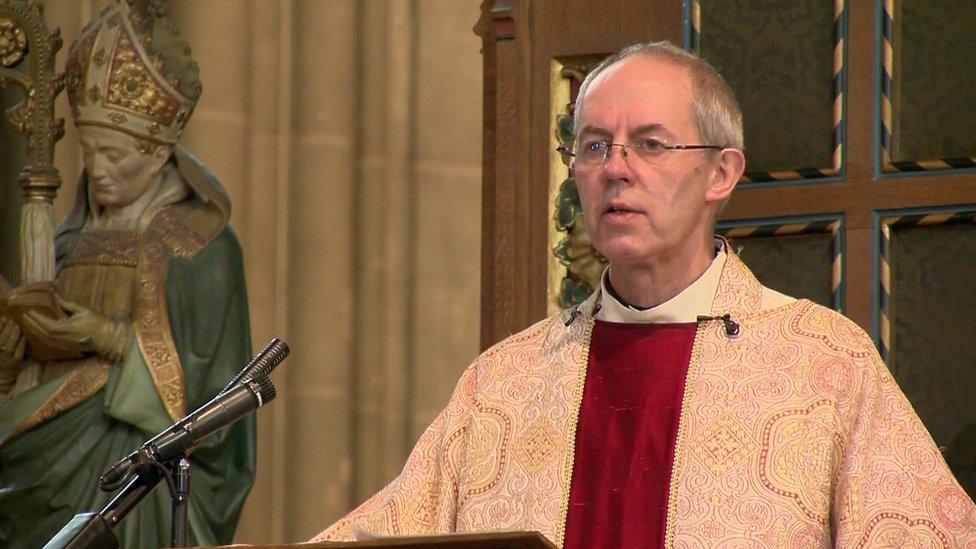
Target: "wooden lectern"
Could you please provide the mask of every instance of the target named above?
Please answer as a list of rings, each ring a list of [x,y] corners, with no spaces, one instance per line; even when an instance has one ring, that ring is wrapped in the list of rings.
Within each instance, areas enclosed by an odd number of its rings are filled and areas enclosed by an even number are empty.
[[[222,549],[249,547],[257,549],[321,549],[344,548],[371,549],[389,548],[408,549],[449,549],[555,549],[554,545],[539,532],[493,532],[429,536],[387,537],[351,542],[326,542],[306,544],[285,544],[254,546],[244,546],[240,545],[226,546]]]

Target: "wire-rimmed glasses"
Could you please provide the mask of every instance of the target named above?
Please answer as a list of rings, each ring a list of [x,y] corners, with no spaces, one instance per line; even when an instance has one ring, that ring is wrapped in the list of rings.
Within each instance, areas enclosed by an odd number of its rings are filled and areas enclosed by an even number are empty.
[[[588,140],[581,142],[575,153],[567,147],[560,146],[555,149],[561,154],[563,163],[570,167],[591,167],[606,161],[610,156],[614,147],[620,147],[622,155],[627,159],[629,150],[633,151],[636,156],[647,163],[654,163],[671,151],[700,150],[720,150],[726,148],[719,145],[689,144],[668,145],[656,139],[641,139],[623,143],[615,143],[605,140]]]

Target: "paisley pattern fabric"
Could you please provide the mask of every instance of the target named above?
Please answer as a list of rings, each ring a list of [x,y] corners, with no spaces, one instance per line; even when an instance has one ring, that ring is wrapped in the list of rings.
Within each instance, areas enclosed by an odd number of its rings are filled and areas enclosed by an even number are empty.
[[[699,323],[686,382],[671,479],[665,542],[666,547],[754,546],[758,547],[893,546],[932,547],[976,547],[976,507],[952,476],[928,433],[879,358],[869,337],[843,316],[806,300],[765,308],[763,288],[736,256],[729,254],[711,314],[730,314],[741,326],[738,336],[728,336],[721,321]],[[561,547],[573,467],[574,440],[592,330],[594,297],[577,309],[572,323],[568,314],[553,316],[489,349],[465,371],[448,405],[419,440],[402,473],[390,485],[315,538],[319,540],[354,539],[360,531],[384,535],[427,534],[487,530],[537,530]]]

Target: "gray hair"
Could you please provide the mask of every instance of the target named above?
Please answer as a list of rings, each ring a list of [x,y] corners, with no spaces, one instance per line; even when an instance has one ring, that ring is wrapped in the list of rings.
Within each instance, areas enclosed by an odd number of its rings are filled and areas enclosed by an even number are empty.
[[[724,79],[712,65],[696,55],[680,48],[668,41],[633,44],[606,58],[587,75],[579,90],[574,113],[574,127],[578,137],[580,117],[588,90],[597,77],[611,67],[633,56],[642,56],[662,59],[688,69],[693,88],[693,117],[702,141],[706,144],[712,144],[730,148],[743,149],[743,127],[741,110],[732,91]]]

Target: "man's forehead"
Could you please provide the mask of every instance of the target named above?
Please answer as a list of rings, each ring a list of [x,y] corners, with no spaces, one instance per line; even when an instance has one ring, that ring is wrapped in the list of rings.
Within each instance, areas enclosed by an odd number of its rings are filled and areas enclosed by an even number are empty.
[[[582,116],[589,119],[600,111],[609,107],[615,111],[624,110],[644,110],[648,116],[671,118],[673,123],[688,121],[684,115],[690,115],[693,96],[690,74],[688,69],[668,60],[645,56],[635,56],[617,63],[600,74],[590,83],[584,99]],[[639,123],[668,123],[662,119],[640,121]]]
[[[667,125],[659,123],[648,123],[629,127],[628,130],[631,135],[644,135],[661,134],[667,136],[671,134]],[[598,124],[586,123],[580,126],[579,135],[587,135],[613,137],[613,129]]]

